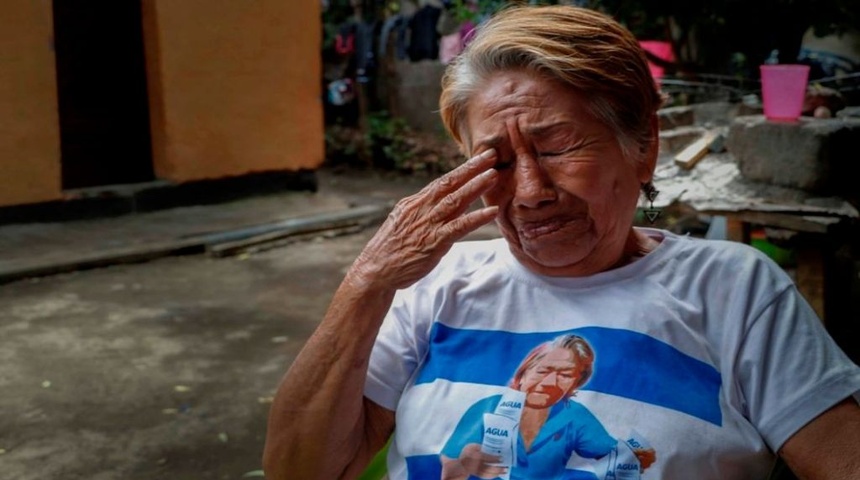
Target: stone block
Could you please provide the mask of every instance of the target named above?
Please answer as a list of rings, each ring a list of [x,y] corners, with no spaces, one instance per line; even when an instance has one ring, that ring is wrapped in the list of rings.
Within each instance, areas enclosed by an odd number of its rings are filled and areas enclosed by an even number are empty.
[[[711,127],[720,125],[725,126],[729,125],[737,113],[740,104],[728,102],[703,102],[691,105],[693,110],[696,125],[701,125]]]
[[[441,79],[447,66],[436,60],[425,60],[418,62],[397,62],[396,68],[397,85],[394,86],[393,105],[391,109],[394,115],[405,120],[410,127],[418,131],[432,133],[441,133],[445,132],[439,113],[439,98],[441,94]]]
[[[694,110],[689,106],[678,106],[676,107],[669,107],[658,110],[659,128],[662,131],[674,129],[680,127],[693,125],[695,121]]]
[[[707,130],[703,127],[695,126],[683,126],[659,132],[659,150],[661,155],[673,155],[679,152],[689,145],[697,140],[704,135]]]
[[[762,115],[736,117],[730,127],[726,141],[726,147],[736,160],[742,175],[749,179],[821,194],[836,195],[846,193],[853,182],[848,174],[858,159],[857,151],[860,146],[860,119],[850,118],[817,119],[803,116],[796,122],[774,122],[766,120]]]
[[[840,118],[860,118],[860,106],[850,106],[840,110],[836,112],[836,116]]]

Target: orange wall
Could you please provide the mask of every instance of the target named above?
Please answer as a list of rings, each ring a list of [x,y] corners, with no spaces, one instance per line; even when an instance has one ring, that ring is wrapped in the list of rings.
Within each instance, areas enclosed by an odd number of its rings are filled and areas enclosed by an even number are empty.
[[[15,0],[4,0],[0,17],[0,108],[0,206],[32,203],[60,199],[61,193],[60,147],[56,86],[55,61],[52,47],[53,31],[51,1]]]
[[[144,0],[144,27],[152,124],[154,166],[157,178],[180,181],[238,175],[255,171],[311,169],[319,166],[324,158],[323,119],[321,99],[321,32],[319,0],[288,1],[280,0]]]

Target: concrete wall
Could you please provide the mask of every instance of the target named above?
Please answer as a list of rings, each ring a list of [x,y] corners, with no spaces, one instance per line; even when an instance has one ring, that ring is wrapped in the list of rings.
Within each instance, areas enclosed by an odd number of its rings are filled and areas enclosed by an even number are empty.
[[[55,61],[52,45],[53,29],[51,1],[5,0],[0,18],[0,109],[0,194],[0,206],[34,203],[59,199],[61,195],[60,146],[56,86]]]
[[[439,98],[441,94],[441,79],[446,66],[435,60],[425,60],[417,62],[400,61],[396,63],[395,68],[397,81],[391,85],[394,105],[390,108],[395,115],[404,119],[409,126],[418,131],[437,133],[441,134],[445,132],[439,113]]]
[[[261,171],[311,169],[320,165],[324,158],[323,119],[321,99],[321,35],[319,1],[237,0],[144,0],[144,29],[152,126],[154,170],[158,178],[176,181],[223,177]]]

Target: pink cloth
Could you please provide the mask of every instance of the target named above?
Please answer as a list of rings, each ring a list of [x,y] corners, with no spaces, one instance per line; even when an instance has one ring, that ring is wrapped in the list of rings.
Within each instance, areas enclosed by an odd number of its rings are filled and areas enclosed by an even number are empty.
[[[442,64],[447,64],[463,51],[463,43],[459,31],[451,34],[441,37],[440,42],[440,46],[439,59]]]
[[[467,45],[471,39],[471,36],[476,27],[474,23],[470,21],[465,21],[460,28],[460,36],[463,46]]]
[[[666,61],[674,62],[675,58],[671,43],[666,41],[646,40],[639,42],[643,49]],[[664,68],[654,64],[649,61],[649,68],[654,79],[658,80],[664,76]]]

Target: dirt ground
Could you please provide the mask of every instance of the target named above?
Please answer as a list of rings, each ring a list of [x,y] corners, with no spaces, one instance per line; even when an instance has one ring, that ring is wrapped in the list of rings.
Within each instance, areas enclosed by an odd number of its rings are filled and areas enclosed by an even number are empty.
[[[258,478],[270,402],[280,378],[321,318],[342,275],[374,231],[373,227],[355,233],[334,237],[321,237],[255,253],[222,258],[194,255],[169,257],[144,263],[121,265],[0,284],[0,480],[186,480]],[[394,200],[417,190],[430,179],[421,176],[361,174],[325,170],[319,173],[319,198],[308,205],[355,205]],[[499,235],[492,224],[472,234],[469,238],[487,238]],[[76,223],[64,227],[50,226],[52,234],[72,236]],[[206,206],[217,219],[223,205]],[[86,222],[86,228],[98,228],[99,222]],[[106,226],[103,236],[117,233]]]
[[[346,268],[373,233],[374,227],[349,235],[316,239],[248,255],[216,259],[201,255],[170,257],[146,263],[116,266],[15,282],[0,287],[0,480],[171,480],[251,478],[260,469],[267,413],[278,381],[322,315]],[[324,174],[318,195],[339,195],[346,198],[394,199],[416,190],[428,180],[418,177],[379,178]],[[495,235],[493,226],[474,233],[475,237]]]

